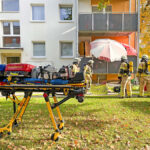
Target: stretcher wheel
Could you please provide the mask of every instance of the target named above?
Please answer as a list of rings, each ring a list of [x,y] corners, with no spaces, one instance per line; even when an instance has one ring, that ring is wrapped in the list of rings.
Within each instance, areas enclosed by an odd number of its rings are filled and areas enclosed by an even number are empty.
[[[7,96],[9,94],[7,92],[3,91],[1,93],[2,96]]]
[[[57,141],[59,140],[59,133],[57,131],[55,134],[54,132],[51,136],[51,140],[56,142]]]
[[[9,135],[11,135],[11,132],[6,133]]]
[[[58,126],[59,130],[63,130],[64,128],[64,123],[62,123],[58,124]]]
[[[84,100],[82,96],[78,96],[77,99],[79,103],[82,103]]]
[[[3,132],[0,132],[0,138],[2,138],[3,134]]]
[[[18,127],[18,123],[16,122],[14,122],[13,125],[13,127]]]
[[[13,124],[13,127],[18,127],[18,124]]]
[[[119,93],[120,92],[120,88],[122,87],[118,86],[115,86],[113,90],[114,92]]]

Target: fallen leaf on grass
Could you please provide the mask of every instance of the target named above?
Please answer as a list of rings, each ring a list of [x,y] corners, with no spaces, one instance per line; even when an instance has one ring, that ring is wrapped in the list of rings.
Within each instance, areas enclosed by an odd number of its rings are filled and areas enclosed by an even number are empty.
[[[65,149],[59,146],[55,147],[58,149],[56,150],[63,150]]]
[[[77,145],[78,143],[77,139],[76,141],[75,139],[74,144]]]
[[[114,145],[110,145],[110,148],[113,149],[114,149]]]
[[[84,148],[81,150],[90,150],[88,148]]]
[[[11,150],[13,150],[13,147],[10,145],[8,145],[7,148]]]
[[[145,150],[150,150],[150,145],[146,145],[145,148]]]
[[[20,145],[21,149],[26,150],[27,150],[26,146],[21,146]]]
[[[68,147],[73,148],[75,147],[75,145],[71,143],[70,144],[69,142]]]
[[[128,124],[125,124],[120,126],[123,128],[127,128],[128,126]]]
[[[126,143],[129,148],[130,146],[130,141],[126,141],[128,142]]]
[[[116,133],[115,138],[118,140],[120,140],[121,137],[117,134]]]

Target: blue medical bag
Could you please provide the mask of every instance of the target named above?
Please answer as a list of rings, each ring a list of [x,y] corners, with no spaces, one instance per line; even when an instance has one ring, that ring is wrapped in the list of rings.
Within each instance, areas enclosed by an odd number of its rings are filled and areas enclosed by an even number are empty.
[[[25,78],[24,81],[26,83],[41,84],[45,84],[49,81],[47,80],[41,79],[33,78]]]
[[[3,71],[4,73],[6,65],[4,64],[0,64],[0,71]]]
[[[56,79],[53,80],[52,79],[50,83],[53,85],[61,85],[68,84],[68,80]]]

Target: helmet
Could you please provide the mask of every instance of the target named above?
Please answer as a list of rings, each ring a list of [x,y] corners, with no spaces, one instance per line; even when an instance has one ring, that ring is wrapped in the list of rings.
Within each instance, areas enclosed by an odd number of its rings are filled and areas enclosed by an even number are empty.
[[[121,58],[121,62],[125,62],[127,59],[127,57],[126,56],[122,56]]]
[[[73,63],[74,64],[79,64],[81,60],[80,58],[74,58]]]
[[[78,63],[79,64],[81,60],[80,58],[74,58],[73,64],[74,63]]]
[[[147,55],[143,55],[142,57],[142,61],[143,60],[147,61],[148,60],[148,56]]]
[[[88,62],[89,64],[93,64],[95,62],[93,60],[89,60]]]

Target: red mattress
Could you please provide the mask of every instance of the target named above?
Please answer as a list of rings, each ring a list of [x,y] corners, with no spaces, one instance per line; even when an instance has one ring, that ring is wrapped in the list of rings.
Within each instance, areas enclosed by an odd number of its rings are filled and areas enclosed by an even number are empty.
[[[8,64],[5,69],[5,71],[20,71],[31,72],[32,70],[35,66],[34,65],[26,64]]]

